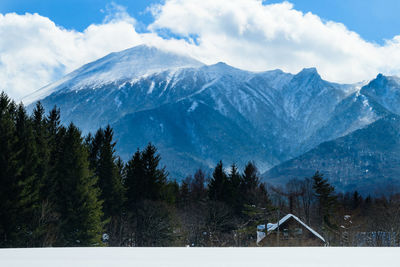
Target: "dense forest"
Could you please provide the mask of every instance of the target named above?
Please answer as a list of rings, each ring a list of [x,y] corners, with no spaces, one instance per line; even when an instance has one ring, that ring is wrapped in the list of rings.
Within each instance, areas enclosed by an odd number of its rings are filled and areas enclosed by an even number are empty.
[[[200,169],[179,183],[160,164],[161,157],[152,143],[133,152],[129,161],[123,162],[116,153],[113,129],[108,126],[84,137],[74,123],[64,127],[60,121],[60,110],[55,107],[46,113],[39,101],[30,116],[22,104],[18,105],[3,92],[0,96],[0,247],[96,246],[255,246],[257,225],[276,221],[286,213],[293,213],[324,236],[331,246],[400,246],[400,195],[393,191],[381,196],[361,196],[356,192],[338,193],[317,170],[313,177],[293,179],[283,187],[273,187],[261,182],[257,168],[251,161],[240,171],[234,163],[227,167],[219,161],[210,175]]]

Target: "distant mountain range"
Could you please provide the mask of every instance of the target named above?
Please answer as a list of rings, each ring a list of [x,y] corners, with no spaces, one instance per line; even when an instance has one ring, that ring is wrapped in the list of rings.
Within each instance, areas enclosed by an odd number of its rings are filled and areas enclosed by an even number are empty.
[[[115,53],[83,66],[62,79],[39,90],[23,101],[32,103],[40,99],[47,110],[56,105],[62,109],[62,123],[74,122],[86,133],[109,123],[114,128],[118,142],[117,151],[126,160],[138,147],[142,148],[150,141],[157,146],[172,177],[179,179],[199,168],[211,169],[219,159],[228,164],[235,162],[240,166],[250,160],[255,161],[267,182],[282,184],[292,177],[303,178],[320,169],[340,190],[360,189],[368,193],[374,184],[397,183],[400,179],[400,167],[395,166],[400,160],[398,128],[400,109],[400,80],[395,77],[387,77],[380,74],[368,84],[340,84],[323,81],[315,68],[304,69],[295,75],[278,70],[262,72],[251,72],[237,69],[223,63],[207,65],[188,57],[146,46],[138,46],[121,52]]]

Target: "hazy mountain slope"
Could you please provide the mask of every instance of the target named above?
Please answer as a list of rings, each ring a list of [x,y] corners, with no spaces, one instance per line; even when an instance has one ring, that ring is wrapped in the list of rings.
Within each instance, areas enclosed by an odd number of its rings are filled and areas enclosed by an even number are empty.
[[[207,169],[213,167],[218,160],[222,160],[227,163],[235,162],[241,165],[250,160],[254,160],[262,167],[267,168],[271,166],[262,166],[263,162],[278,162],[263,146],[259,136],[254,135],[254,130],[251,126],[244,128],[204,103],[195,101],[184,100],[174,104],[168,104],[155,109],[137,112],[127,115],[113,125],[118,141],[117,151],[125,158],[131,155],[138,147],[142,147],[150,140],[157,146],[163,157],[163,162],[168,168],[173,177],[181,178],[184,173],[190,173],[201,167]]]
[[[338,190],[351,190],[356,189],[364,193],[373,193],[378,190],[391,186],[400,185],[400,117],[396,115],[389,115],[381,119],[362,129],[356,131],[344,137],[339,138],[335,140],[323,143],[306,153],[294,159],[285,162],[269,170],[264,176],[264,180],[270,183],[277,184],[283,184],[292,178],[302,178],[313,175],[317,169],[335,185]]]
[[[357,92],[345,99],[338,105],[331,120],[327,123],[328,127],[322,127],[315,134],[316,138],[328,138],[332,133],[333,125],[337,125],[336,134],[343,133],[348,135],[331,141],[323,143],[313,149],[310,145],[312,142],[305,143],[311,150],[296,158],[282,163],[274,167],[263,175],[265,181],[272,183],[283,184],[292,178],[301,178],[312,175],[317,170],[322,172],[341,190],[357,189],[367,193],[372,193],[389,185],[394,186],[400,184],[400,170],[398,166],[400,159],[399,135],[400,95],[400,80],[395,77],[387,77],[380,74]]]

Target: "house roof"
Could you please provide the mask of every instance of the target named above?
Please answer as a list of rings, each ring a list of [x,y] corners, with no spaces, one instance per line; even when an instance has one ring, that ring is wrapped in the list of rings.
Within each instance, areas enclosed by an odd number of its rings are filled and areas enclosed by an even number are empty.
[[[299,218],[292,214],[288,214],[281,219],[280,219],[278,223],[272,224],[274,223],[268,223],[267,226],[267,232],[270,232],[275,230],[281,225],[291,218],[295,219],[298,222],[311,232],[313,234],[324,242],[325,242],[325,239],[319,234],[314,230],[299,219]],[[259,225],[257,228],[258,231],[262,231],[265,230],[265,225]]]

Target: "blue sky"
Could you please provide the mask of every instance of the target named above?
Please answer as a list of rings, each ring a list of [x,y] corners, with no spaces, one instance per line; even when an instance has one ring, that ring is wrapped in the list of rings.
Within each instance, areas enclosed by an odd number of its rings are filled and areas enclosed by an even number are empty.
[[[394,36],[400,34],[400,20],[399,16],[400,12],[400,0],[290,0],[289,2],[294,3],[294,8],[306,12],[311,12],[319,16],[324,19],[331,20],[345,24],[349,29],[354,31],[361,35],[364,39],[381,43],[385,39],[390,39]],[[267,2],[274,2],[279,3],[283,1],[271,0]]]
[[[394,36],[400,34],[400,0],[292,0],[288,1],[293,3],[295,9],[305,12],[311,12],[321,17],[322,19],[331,20],[345,24],[349,29],[358,33],[366,40],[382,44],[384,39],[390,39]],[[75,29],[79,31],[83,30],[92,23],[101,23],[104,17],[103,12],[111,1],[109,0],[0,0],[0,13],[16,12],[22,14],[26,12],[35,13],[48,17],[57,24],[68,29]],[[144,26],[152,22],[153,18],[148,12],[144,12],[148,6],[154,3],[162,2],[162,0],[114,0],[116,4],[127,7],[127,12]],[[264,3],[279,3],[283,0],[268,0]]]
[[[101,23],[104,18],[104,12],[113,0],[0,0],[0,13],[15,12],[19,14],[24,14],[25,12],[34,13],[39,13],[40,15],[48,17],[57,24],[66,28],[81,31],[91,24],[96,23]],[[116,0],[115,3],[122,6],[126,7],[129,14],[143,24],[148,24],[152,21],[152,17],[149,12],[145,12],[147,7],[152,4],[162,2],[159,0]]]

